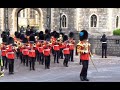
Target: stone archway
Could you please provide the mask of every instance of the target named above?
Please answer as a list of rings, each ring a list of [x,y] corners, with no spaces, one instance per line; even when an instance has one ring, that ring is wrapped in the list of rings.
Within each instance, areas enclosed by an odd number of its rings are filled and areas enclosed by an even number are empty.
[[[17,15],[20,10],[25,9],[26,8],[14,8],[12,12],[12,21],[13,19],[12,25],[11,34],[13,34],[16,30],[17,32]],[[43,25],[43,13],[41,9],[39,8],[32,8],[35,9],[39,14],[39,30],[43,31],[44,30]]]

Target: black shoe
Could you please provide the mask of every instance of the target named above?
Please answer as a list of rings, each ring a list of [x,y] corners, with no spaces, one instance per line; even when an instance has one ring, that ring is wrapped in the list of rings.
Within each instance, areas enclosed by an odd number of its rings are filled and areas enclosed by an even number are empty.
[[[68,65],[65,66],[68,67]]]
[[[50,69],[50,67],[47,67],[47,69]]]
[[[47,66],[45,66],[45,69],[47,69]]]
[[[36,70],[34,69],[33,69],[34,71]]]
[[[107,58],[106,56],[105,58]]]
[[[58,61],[57,63],[59,63]]]
[[[85,78],[84,77],[84,81],[89,81],[89,79]]]
[[[80,80],[83,81],[85,80],[82,75],[81,77],[80,75]]]

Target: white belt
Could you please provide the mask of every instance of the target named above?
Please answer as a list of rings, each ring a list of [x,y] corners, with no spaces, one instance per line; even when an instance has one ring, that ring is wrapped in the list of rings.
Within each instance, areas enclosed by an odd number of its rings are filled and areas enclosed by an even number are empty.
[[[106,42],[101,42],[104,43],[108,43]]]

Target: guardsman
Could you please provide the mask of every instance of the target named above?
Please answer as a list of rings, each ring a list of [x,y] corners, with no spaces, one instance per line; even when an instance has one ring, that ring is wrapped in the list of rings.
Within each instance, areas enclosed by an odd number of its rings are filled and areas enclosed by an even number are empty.
[[[69,44],[70,54],[70,61],[72,61],[73,63],[74,59],[73,61],[74,52],[74,48],[75,40],[73,39],[74,35],[73,31],[72,33],[71,31],[69,34],[69,42],[68,46]]]
[[[45,43],[44,47],[43,45],[44,49],[43,52],[45,60],[45,69],[50,69],[50,51],[51,49],[47,43],[46,42],[45,40],[46,45]]]
[[[28,54],[30,61],[29,60],[30,64],[30,70],[33,69],[31,70],[35,70],[35,64],[36,54],[35,49],[32,45],[29,51],[29,54]]]
[[[4,65],[6,70],[7,69],[8,61],[6,57],[6,51],[7,53],[6,46],[5,44],[2,44],[1,50],[1,54],[3,62],[3,67]]]
[[[80,59],[82,62],[83,67],[82,68],[80,75],[81,82],[82,81],[89,81],[89,79],[87,79],[87,75],[88,65],[91,53],[90,50],[90,43],[88,41],[88,32],[86,30],[82,30],[79,35],[80,41],[77,45],[77,53],[80,54]]]
[[[3,77],[4,75],[4,69],[2,57],[0,55],[0,69],[1,67],[0,72],[0,77]],[[0,49],[2,47],[1,43],[0,45]]]
[[[9,62],[9,74],[14,74],[14,64],[15,54],[14,49],[12,45],[13,44],[9,44],[7,50],[6,56]]]
[[[62,53],[63,49],[63,35],[65,34],[61,33],[59,37],[59,41],[60,53],[59,55],[60,59],[63,59],[63,51]]]
[[[54,52],[54,64],[57,60],[57,63],[59,63],[59,55],[60,49],[58,41],[54,44],[53,48]]]
[[[39,64],[42,63],[43,66],[44,62],[44,57],[43,52],[44,48],[43,47],[43,42],[45,41],[40,41],[40,46],[39,44],[38,50],[39,54],[38,52],[39,56],[38,54],[39,58],[39,61],[40,59]]]

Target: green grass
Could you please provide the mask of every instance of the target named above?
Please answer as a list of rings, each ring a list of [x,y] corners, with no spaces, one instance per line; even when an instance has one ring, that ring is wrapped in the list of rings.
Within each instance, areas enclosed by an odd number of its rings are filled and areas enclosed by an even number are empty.
[[[117,29],[113,31],[113,35],[117,35],[120,36],[120,29]]]

